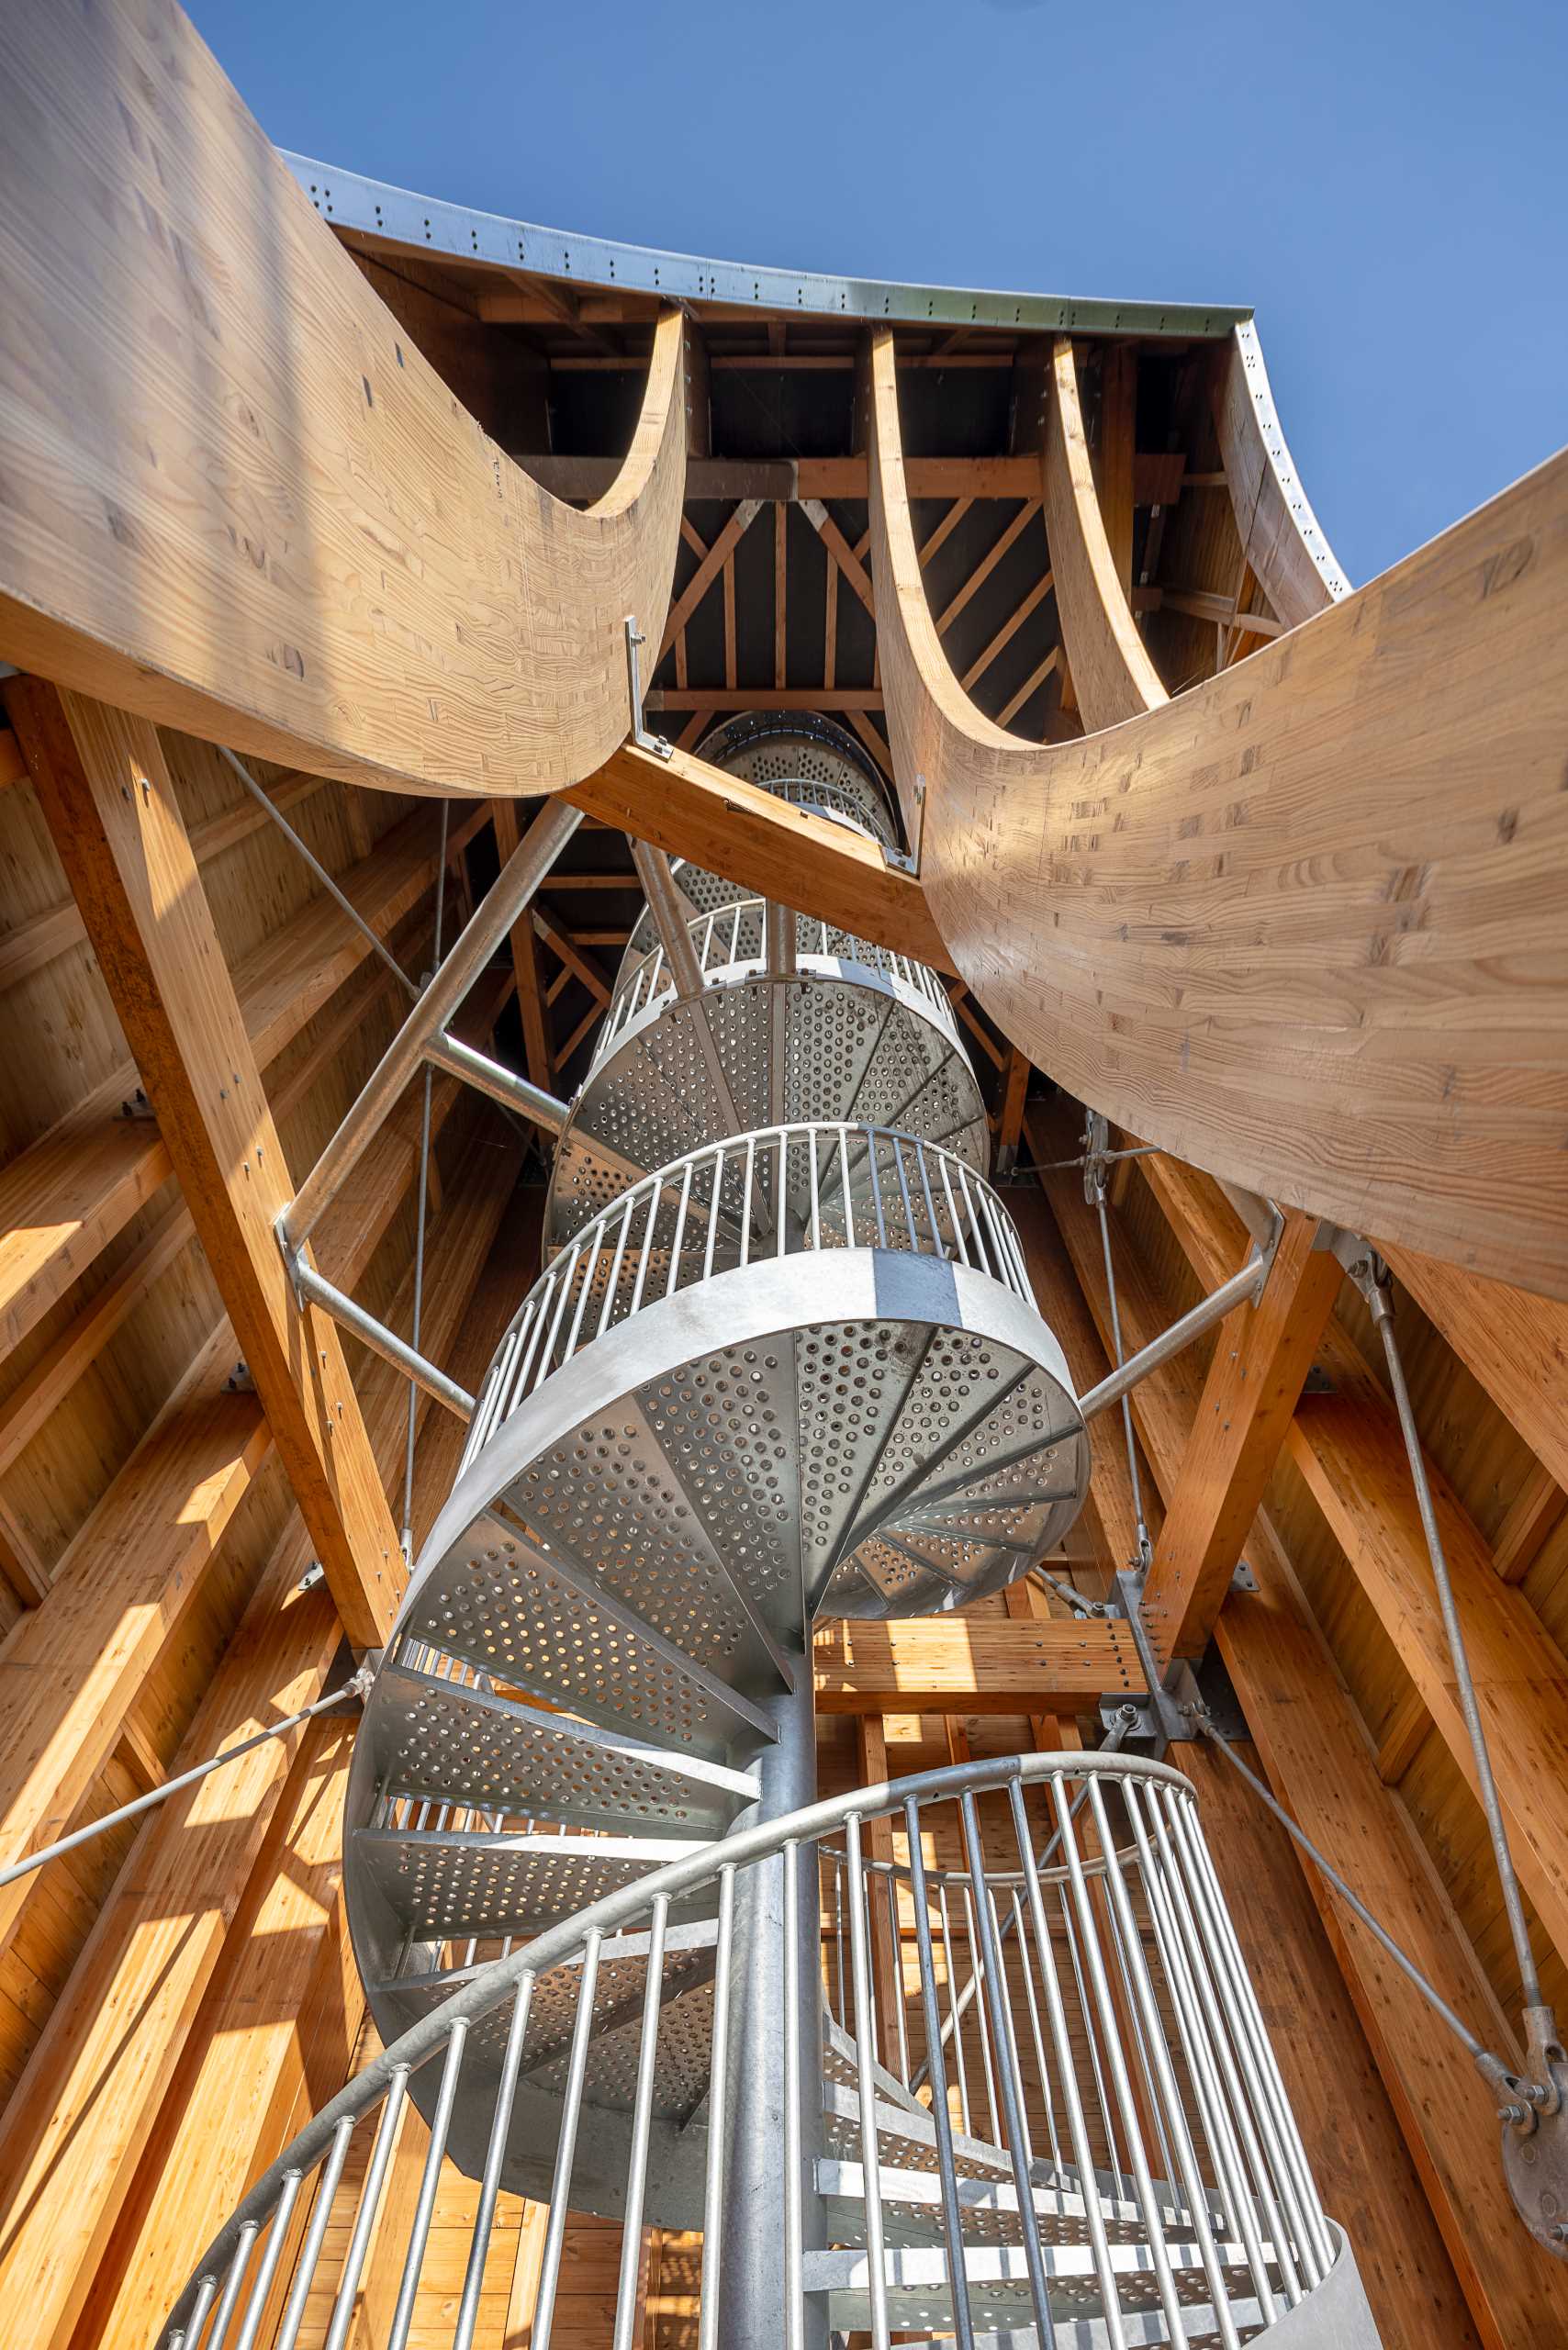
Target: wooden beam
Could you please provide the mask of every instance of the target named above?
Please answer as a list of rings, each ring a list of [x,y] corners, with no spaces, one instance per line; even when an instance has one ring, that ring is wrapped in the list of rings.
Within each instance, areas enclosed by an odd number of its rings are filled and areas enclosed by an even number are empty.
[[[944,635],[1041,509],[1038,497],[1026,498],[944,607],[935,622],[938,635]]]
[[[1113,1619],[1038,1619],[1027,1628],[995,1617],[956,1615],[924,1619],[840,1623],[818,1635],[814,1649],[818,1711],[852,1714],[911,1712],[1013,1713],[1053,1710],[1056,1698],[1090,1703],[1102,1695],[1139,1691],[1144,1685],[1131,1633],[1125,1623]]]
[[[1052,647],[1009,698],[998,714],[996,722],[1000,726],[1006,727],[1045,682],[1051,673],[1061,666],[1062,650],[1059,644]]]
[[[1568,1496],[1539,1462],[1530,1467],[1495,1536],[1492,1547],[1495,1570],[1505,1583],[1518,1583],[1527,1575],[1543,1542],[1568,1509]]]
[[[711,543],[692,576],[669,610],[659,648],[658,659],[664,658],[678,633],[684,629],[760,509],[761,500],[748,498],[742,500]]]
[[[842,575],[874,620],[875,616],[874,590],[858,553],[850,547],[821,500],[808,499],[802,502],[802,509],[822,540],[830,558],[830,566]]]
[[[964,672],[960,680],[965,691],[970,691],[1025,621],[1053,589],[1054,575],[1048,568],[1030,589]]]
[[[1131,344],[1114,344],[1106,348],[1102,364],[1100,412],[1096,475],[1100,504],[1113,567],[1125,596],[1131,596],[1135,498],[1137,355]]]
[[[780,502],[774,509],[774,686],[782,691],[787,686],[787,543],[788,507]]]
[[[536,907],[532,911],[534,930],[554,951],[566,969],[581,981],[601,1008],[609,1005],[612,991],[610,979],[594,958],[584,951],[566,927],[543,908]]]
[[[734,712],[756,711],[801,711],[840,714],[854,711],[881,711],[885,701],[880,688],[749,688],[731,683],[722,688],[662,688],[652,690],[645,698],[645,708],[651,714],[676,709],[696,708],[710,712]]]
[[[1522,1886],[1559,1953],[1568,1954],[1568,1859],[1562,1832],[1562,1789],[1568,1781],[1568,1664],[1523,1594],[1497,1580],[1486,1545],[1435,1464],[1427,1464],[1501,1801]],[[1370,1375],[1360,1391],[1302,1398],[1290,1432],[1288,1451],[1423,1699],[1449,1751],[1473,1791],[1476,1778],[1398,1423]]]
[[[748,459],[689,455],[686,478],[687,501],[733,505],[742,500],[863,502],[868,495],[868,466],[865,453],[849,456]],[[924,499],[951,499],[967,509],[978,498],[1018,500],[1038,494],[1038,465],[1035,456],[1002,456],[912,458],[909,468],[912,496]],[[585,505],[610,492],[620,466],[614,458],[514,452],[514,460],[556,498]],[[1170,475],[1143,472],[1159,461],[1140,458],[1139,503],[1148,504]],[[1179,482],[1182,458],[1173,460]]]
[[[9,698],[51,831],[72,880],[104,976],[160,1121],[160,1128],[348,1634],[359,1648],[382,1645],[391,1626],[402,1581],[402,1560],[333,1325],[296,1301],[273,1230],[293,1191],[240,1005],[221,955],[156,731],[148,722],[29,681]]]
[[[1004,1173],[1010,1172],[1018,1147],[1032,1069],[1027,1058],[1015,1047],[1009,1050],[997,1136],[998,1169]]]
[[[1511,2038],[1489,1984],[1402,1807],[1379,1777],[1372,1746],[1267,1519],[1260,1515],[1248,1545],[1260,1592],[1233,1596],[1220,1615],[1215,1637],[1277,1796],[1372,1907],[1446,1999],[1489,2044],[1506,2051]],[[1541,2259],[1514,2214],[1496,2159],[1494,2098],[1462,2049],[1437,2030],[1424,1999],[1305,1863],[1305,1874],[1486,2350],[1504,2350],[1539,2336],[1544,2292],[1552,2296],[1552,2322],[1568,2331],[1568,2275]],[[1191,1365],[1179,1356],[1132,1391],[1133,1408],[1156,1479],[1171,1490],[1197,1397]],[[1043,1179],[1081,1285],[1103,1334],[1109,1325],[1097,1229],[1072,1175]],[[1128,1251],[1118,1264],[1118,1292],[1126,1346],[1144,1345],[1170,1316]],[[1039,1158],[1052,1155],[1045,1131],[1032,1144]]]
[[[1259,1508],[1341,1282],[1341,1268],[1329,1250],[1316,1246],[1320,1230],[1315,1219],[1290,1214],[1257,1304],[1240,1307],[1222,1323],[1194,1424],[1169,1503],[1144,1590],[1143,1613],[1149,1636],[1162,1665],[1177,1656],[1200,1658],[1208,1642],[1248,1533]]]
[[[1542,1296],[1474,1273],[1403,1246],[1379,1243],[1391,1267],[1412,1297],[1484,1387],[1559,1486],[1568,1486],[1568,1416],[1562,1399],[1568,1385],[1568,1301]]]
[[[510,945],[519,1009],[522,1026],[527,1073],[532,1083],[551,1091],[555,1075],[550,1032],[540,978],[534,925],[526,914],[511,927]],[[510,799],[491,802],[498,851],[503,867],[521,842],[517,805]]]
[[[1044,465],[1046,513],[1062,636],[1086,729],[1094,732],[1142,715],[1165,701],[1165,689],[1137,630],[1095,486],[1082,420],[1071,338],[1058,335],[1053,349]]]
[[[284,1789],[301,1733],[260,1747],[148,1818],[32,2054],[0,2154],[0,2283],[26,2300],[40,2342],[66,2342],[118,2216],[133,2196],[139,2156],[151,2142],[193,2017],[235,1934],[235,1909]],[[173,1767],[185,1768],[318,1697],[342,1637],[325,1585],[300,1586],[311,1546],[297,1516],[277,1544]],[[518,1153],[475,1147],[453,1185],[451,1214],[435,1234],[429,1263],[427,1343],[443,1360],[468,1319],[471,1300],[509,1199]],[[381,1472],[390,1481],[400,1466],[406,1422],[406,1384],[378,1360],[365,1379],[366,1419]],[[341,1276],[353,1279],[386,1227],[414,1170],[383,1152],[380,1197],[364,1203]],[[192,2198],[195,2182],[178,2165],[166,2181],[153,2165],[152,2201]],[[154,2263],[145,2281],[150,2295],[171,2289],[171,2270]],[[400,1326],[411,1288],[411,1268],[390,1310]],[[250,2042],[238,2032],[231,2061],[242,2077]],[[236,2110],[254,2095],[254,2081],[241,2077]],[[194,2258],[208,2207],[198,2199]],[[162,2313],[146,2309],[144,2331]]]
[[[629,744],[572,795],[576,805],[667,852],[724,873],[744,886],[945,970],[951,968],[940,937],[927,916],[919,882],[885,861],[878,845],[845,828],[790,806],[766,791],[678,750],[666,762]]]

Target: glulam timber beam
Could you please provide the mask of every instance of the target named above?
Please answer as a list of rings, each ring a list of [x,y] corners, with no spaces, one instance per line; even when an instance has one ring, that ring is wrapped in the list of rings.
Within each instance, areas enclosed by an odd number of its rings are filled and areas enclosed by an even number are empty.
[[[953,968],[916,879],[886,862],[877,843],[779,800],[767,792],[678,749],[665,761],[630,743],[569,795],[577,807],[673,856],[689,858],[764,895],[944,970]]]
[[[1109,1619],[1036,1619],[1025,1626],[992,1617],[951,1616],[920,1619],[836,1623],[818,1635],[813,1648],[817,1709],[825,1714],[1053,1712],[1058,1700],[1071,1711],[1120,1690],[1134,1695],[1145,1686],[1133,1637],[1126,1624]]]
[[[384,1644],[402,1583],[402,1559],[334,1325],[296,1300],[274,1229],[294,1190],[262,1083],[259,1065],[215,931],[156,729],[146,721],[29,680],[14,688],[7,703],[23,739],[45,814],[76,895],[108,990],[157,1116],[162,1135],[349,1639],[361,1650]]]
[[[1556,1105],[1568,1077],[1568,983],[1558,949],[1568,877],[1568,798],[1560,786],[1568,704],[1560,618],[1568,576],[1568,455],[1552,461],[1377,581],[1322,610],[1245,662],[1081,741],[1031,745],[983,717],[951,672],[927,601],[904,479],[893,338],[878,329],[871,358],[872,524],[880,666],[895,778],[908,822],[925,777],[921,885],[962,978],[1007,1036],[1063,1089],[1183,1158],[1305,1213],[1551,1295],[1568,1295],[1568,1167]],[[1064,549],[1053,533],[1052,564],[1062,596]],[[1408,1017],[1417,973],[1423,1016]]]
[[[11,487],[0,518],[0,657],[148,718],[308,771],[415,790],[507,794],[558,789],[596,768],[626,730],[623,616],[633,612],[653,642],[662,633],[678,539],[686,452],[682,319],[671,308],[658,319],[632,446],[610,490],[585,513],[555,500],[485,435],[381,300],[250,114],[175,0],[111,0],[84,18],[28,0],[6,21],[6,72],[15,108],[0,162],[0,210],[9,226],[0,290],[7,329],[0,362],[0,467]],[[94,196],[106,173],[118,200]]]
[[[1063,642],[1085,728],[1091,731],[1114,726],[1164,703],[1166,693],[1134,621],[1118,545],[1112,548],[1083,428],[1074,351],[1070,338],[1059,335],[1053,345],[1044,452],[1044,485],[1047,523]],[[1130,498],[1127,505],[1125,560],[1130,572]]]
[[[122,1114],[140,1085],[135,1065],[128,1060],[0,1172],[0,1348],[15,1348],[170,1175],[172,1162],[158,1126],[151,1119]],[[364,963],[371,951],[367,934],[323,893],[263,941],[235,969],[233,977],[254,1056],[264,1071]],[[439,867],[435,811],[415,811],[386,834],[371,856],[338,878],[371,934],[386,940],[427,891]],[[466,813],[450,830],[449,858],[455,859],[484,817]],[[274,1119],[284,1118],[286,1098],[297,1097],[306,1064],[291,1072],[274,1103]]]
[[[1258,1516],[1247,1550],[1260,1590],[1228,1598],[1215,1635],[1274,1793],[1484,2042],[1506,2050],[1512,2042],[1494,1993],[1402,1804],[1379,1775],[1375,1750],[1265,1514]],[[1568,2274],[1540,2254],[1514,2214],[1497,2158],[1495,2099],[1462,2048],[1438,2028],[1426,2003],[1307,1863],[1305,1876],[1482,2341],[1492,2350],[1542,2337],[1541,2328],[1568,2329]],[[1132,1405],[1146,1455],[1162,1491],[1172,1490],[1202,1387],[1190,1359],[1178,1356],[1132,1391]],[[1108,1345],[1109,1315],[1097,1225],[1071,1172],[1041,1179],[1084,1295]],[[1148,1342],[1171,1315],[1126,1247],[1118,1250],[1117,1281],[1125,1342],[1129,1349]],[[1036,1121],[1029,1136],[1037,1161],[1062,1155],[1058,1134]]]
[[[526,1070],[530,1082],[549,1091],[554,1087],[555,1069],[548,1015],[540,972],[534,926],[526,911],[511,929],[510,940],[523,1038]],[[503,868],[520,845],[521,837],[516,803],[503,799],[492,803],[498,853]]]
[[[1287,628],[1303,622],[1347,595],[1350,585],[1317,522],[1280,431],[1256,330],[1249,320],[1237,327],[1213,363],[1210,376],[1211,403],[1230,501],[1245,562]]]
[[[1568,1487],[1568,1303],[1481,1277],[1459,1266],[1438,1262],[1413,1249],[1390,1244],[1383,1250],[1396,1277],[1505,1415],[1559,1488]]]
[[[1474,1791],[1474,1763],[1459,1701],[1403,1438],[1392,1404],[1346,1334],[1324,1317],[1322,1356],[1336,1392],[1298,1397],[1283,1443],[1458,1768]],[[1568,1862],[1562,1850],[1560,1791],[1568,1772],[1568,1665],[1527,1597],[1497,1577],[1488,1547],[1436,1463],[1426,1464],[1521,1883],[1556,1949],[1568,1955]],[[1205,1263],[1234,1242],[1240,1222],[1213,1186],[1191,1183],[1165,1196],[1182,1204],[1177,1237]],[[1396,1763],[1416,1729],[1407,1713],[1393,1750]],[[1208,1227],[1201,1242],[1183,1236],[1201,1222]]]
[[[1143,1614],[1152,1644],[1162,1665],[1177,1656],[1197,1658],[1206,1649],[1247,1537],[1264,1494],[1343,1278],[1338,1259],[1323,1246],[1316,1219],[1289,1215],[1257,1303],[1238,1309],[1221,1324],[1195,1419],[1167,1506],[1143,1595]]]

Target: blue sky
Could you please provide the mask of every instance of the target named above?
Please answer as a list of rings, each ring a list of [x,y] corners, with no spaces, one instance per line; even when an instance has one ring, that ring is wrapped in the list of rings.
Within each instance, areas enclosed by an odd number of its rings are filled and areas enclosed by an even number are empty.
[[[1246,303],[1255,308],[1284,429],[1322,522],[1352,579],[1364,581],[1568,442],[1568,270],[1564,235],[1568,8],[1513,0],[1491,7],[1404,0],[1170,6],[1136,0],[696,0],[541,6],[510,0],[186,0],[230,76],[276,142],[427,193],[553,225],[725,257],[888,277],[1067,294]]]

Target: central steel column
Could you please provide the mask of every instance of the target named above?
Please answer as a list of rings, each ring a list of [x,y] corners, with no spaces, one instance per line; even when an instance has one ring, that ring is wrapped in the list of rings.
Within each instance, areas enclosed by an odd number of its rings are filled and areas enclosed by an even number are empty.
[[[787,2208],[786,1860],[781,1853],[736,1875],[727,2116],[711,2116],[711,2126],[726,2129],[725,2215],[721,2244],[718,2339],[723,2350],[783,2350],[786,2344]],[[818,1863],[814,1848],[806,1845],[796,1858],[798,1944],[801,2244],[807,2252],[826,2246],[825,2221],[816,2186],[816,2165],[822,2150],[823,2021]],[[760,1781],[761,1797],[734,1823],[736,1831],[810,1805],[816,1797],[816,1751],[812,1662],[809,1648],[791,1659],[797,1687],[772,1702],[778,1736],[749,1766]],[[826,2302],[820,2295],[807,2301],[802,2350],[827,2350]]]

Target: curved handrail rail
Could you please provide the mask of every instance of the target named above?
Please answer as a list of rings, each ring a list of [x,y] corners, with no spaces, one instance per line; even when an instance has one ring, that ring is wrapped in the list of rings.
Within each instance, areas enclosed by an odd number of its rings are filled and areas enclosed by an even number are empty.
[[[1085,1751],[1034,1753],[947,1766],[840,1795],[740,1831],[611,1893],[509,1955],[490,1963],[374,2058],[306,2123],[244,2198],[198,2260],[163,2329],[171,2341],[188,2320],[201,2286],[221,2280],[248,2233],[252,2240],[275,2211],[288,2178],[303,2178],[328,2155],[342,2124],[361,2121],[394,2087],[447,2045],[455,2025],[473,2026],[532,1982],[570,1959],[592,1940],[606,1942],[635,1918],[794,1845],[814,1843],[855,1819],[862,1823],[915,1805],[1070,1777],[1117,1782],[1135,1778],[1193,1797],[1193,1783],[1170,1766],[1122,1754]]]
[[[895,1129],[863,1124],[799,1122],[707,1143],[628,1187],[564,1246],[521,1304],[496,1349],[477,1399],[458,1475],[474,1460],[505,1419],[575,1354],[654,1302],[721,1274],[776,1257],[841,1248],[879,1248],[944,1259],[981,1272],[1032,1306],[1035,1297],[1014,1225],[991,1186],[958,1153]]]
[[[904,484],[893,341],[885,330],[873,338],[870,505],[885,705],[906,822],[919,774],[926,778],[921,882],[958,973],[1009,1038],[1063,1087],[1142,1137],[1229,1181],[1343,1225],[1549,1294],[1568,1295],[1568,1167],[1561,1148],[1561,1105],[1568,1081],[1568,991],[1558,951],[1568,875],[1568,811],[1559,774],[1568,709],[1560,620],[1568,566],[1568,456],[1558,458],[1394,571],[1160,708],[1077,741],[1030,744],[983,717],[955,677],[929,612]],[[1482,729],[1507,703],[1507,755]]]
[[[813,915],[786,914],[794,926],[796,956],[809,968],[812,962],[855,965],[893,979],[920,999],[925,1011],[958,1041],[951,1004],[936,973],[900,951],[870,942]],[[722,985],[742,969],[749,975],[759,974],[766,966],[766,899],[746,895],[693,915],[685,923],[706,982]],[[674,992],[676,982],[661,942],[624,966],[619,976],[596,1045],[590,1076],[610,1058],[627,1027],[650,1005]]]

